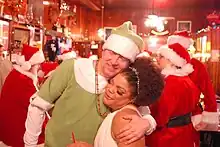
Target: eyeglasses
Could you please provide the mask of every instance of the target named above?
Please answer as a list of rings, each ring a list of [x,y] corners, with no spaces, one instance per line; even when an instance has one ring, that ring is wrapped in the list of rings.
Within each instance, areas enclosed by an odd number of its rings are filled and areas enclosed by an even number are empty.
[[[156,54],[155,57],[160,59],[163,58],[165,57],[160,54]]]

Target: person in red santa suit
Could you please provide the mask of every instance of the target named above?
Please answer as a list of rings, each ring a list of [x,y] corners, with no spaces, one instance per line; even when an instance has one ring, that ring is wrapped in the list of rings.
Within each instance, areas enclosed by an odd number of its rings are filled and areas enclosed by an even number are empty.
[[[217,128],[218,121],[218,114],[214,113],[212,113],[217,111],[217,105],[214,88],[213,87],[210,78],[209,74],[204,64],[200,61],[196,59],[191,57],[191,61],[190,61],[193,66],[194,70],[189,76],[190,78],[196,85],[204,96],[203,100],[204,102],[204,110],[200,105],[198,101],[198,106],[196,110],[194,111],[192,119],[194,127],[197,130],[194,135],[196,147],[199,147],[200,139],[200,133],[198,132],[197,131],[201,130],[205,129],[208,124],[209,124],[215,127],[213,129]],[[193,41],[190,35],[187,31],[178,31],[180,32],[175,32],[174,35],[169,36],[167,42],[170,45],[176,43],[178,43],[182,45],[185,49],[189,51],[194,50],[195,52],[195,49],[193,45]],[[214,116],[214,119],[210,119],[212,118],[209,116]]]
[[[171,45],[166,45],[159,48],[157,60],[159,65],[162,70],[161,72],[165,78],[165,86],[162,94],[158,102],[152,105],[151,108],[152,115],[155,119],[157,123],[157,129],[148,137],[146,137],[146,142],[149,147],[194,147],[193,134],[193,126],[191,122],[191,114],[194,110],[197,104],[198,100],[199,91],[195,85],[190,79],[188,75],[193,72],[193,68],[190,62],[190,56],[186,50],[181,45],[176,43]]]
[[[23,137],[25,132],[25,121],[27,116],[28,108],[30,102],[30,98],[37,90],[37,73],[40,63],[44,62],[45,58],[43,52],[37,48],[26,45],[23,45],[22,56],[17,55],[16,60],[16,64],[12,66],[14,68],[7,77],[3,86],[2,91],[0,98],[0,141],[9,146],[18,147],[24,147]],[[40,144],[44,142],[44,135],[42,130],[41,136],[37,142]]]

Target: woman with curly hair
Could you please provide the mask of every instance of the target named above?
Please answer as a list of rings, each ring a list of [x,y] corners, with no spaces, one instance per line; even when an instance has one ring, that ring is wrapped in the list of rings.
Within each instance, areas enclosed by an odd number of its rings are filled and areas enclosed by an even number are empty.
[[[157,100],[160,96],[164,85],[163,81],[163,77],[161,76],[160,71],[156,64],[149,58],[145,57],[141,57],[136,60],[132,66],[124,70],[110,80],[108,84],[105,89],[105,95],[104,93],[103,103],[109,107],[112,111],[104,120],[99,129],[95,139],[94,146],[97,147],[128,147],[126,146],[133,147],[145,147],[145,142],[144,137],[128,145],[120,142],[115,136],[118,131],[124,126],[130,122],[130,121],[123,118],[124,116],[131,115],[135,115],[141,118],[141,116],[137,108],[140,106],[147,106],[151,104]],[[94,145],[90,145],[84,142],[76,142],[68,146],[71,147],[91,147]]]

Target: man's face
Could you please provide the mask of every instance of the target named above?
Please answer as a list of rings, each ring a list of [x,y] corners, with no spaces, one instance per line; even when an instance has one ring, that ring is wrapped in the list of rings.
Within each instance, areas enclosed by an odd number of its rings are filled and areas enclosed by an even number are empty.
[[[160,68],[161,69],[167,68],[165,67],[169,64],[171,64],[170,61],[163,56],[159,54],[158,54],[156,58],[158,64]]]
[[[102,72],[103,76],[107,78],[111,78],[115,76],[117,74],[122,70],[128,67],[130,63],[130,61],[124,57],[110,50],[105,49],[104,51],[103,49],[102,56],[102,60],[101,64]]]

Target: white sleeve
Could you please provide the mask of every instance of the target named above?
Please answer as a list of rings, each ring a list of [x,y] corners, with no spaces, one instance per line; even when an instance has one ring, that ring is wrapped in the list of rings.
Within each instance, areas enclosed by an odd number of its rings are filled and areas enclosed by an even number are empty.
[[[41,134],[42,126],[45,119],[45,112],[51,108],[53,107],[53,105],[47,102],[35,94],[31,98],[30,106],[29,104],[27,118],[25,124],[26,130],[23,138],[25,145],[25,147],[35,147],[37,144],[39,135]]]
[[[145,134],[148,135],[150,135],[156,128],[157,124],[155,120],[150,114],[147,114],[142,117],[145,119],[147,119],[150,125],[151,126],[147,129],[149,130],[146,130]]]
[[[148,135],[150,135],[156,128],[157,124],[155,120],[150,114],[151,113],[149,107],[147,106],[142,106],[138,108],[139,111],[143,117],[143,119],[147,119],[149,123],[150,127],[148,128],[147,129],[145,134]]]

